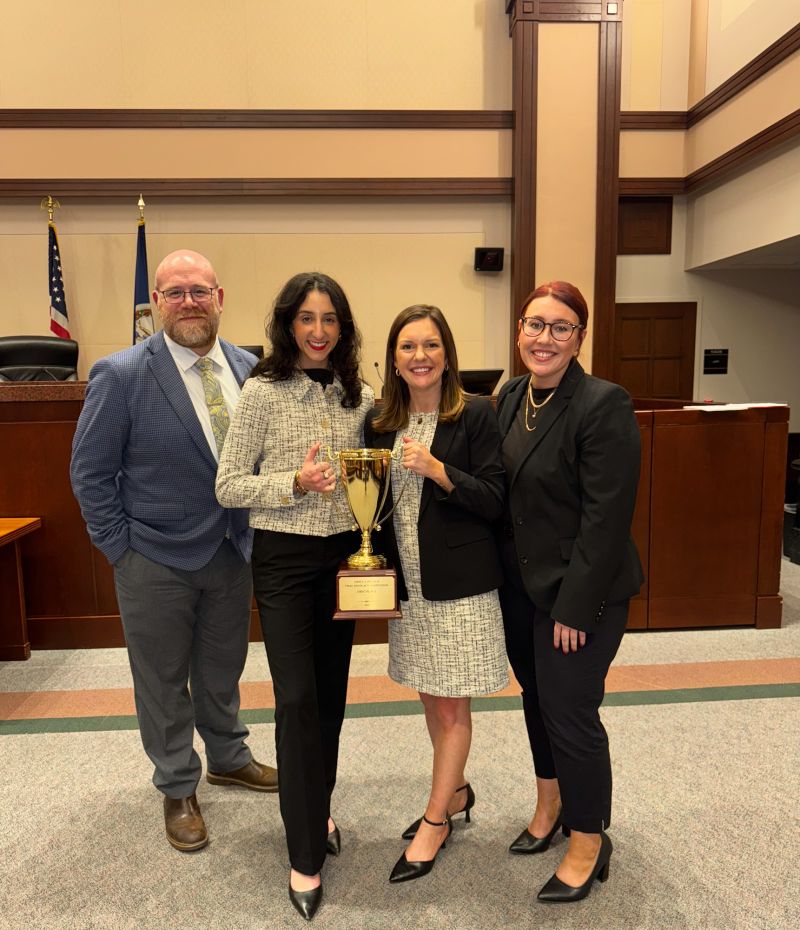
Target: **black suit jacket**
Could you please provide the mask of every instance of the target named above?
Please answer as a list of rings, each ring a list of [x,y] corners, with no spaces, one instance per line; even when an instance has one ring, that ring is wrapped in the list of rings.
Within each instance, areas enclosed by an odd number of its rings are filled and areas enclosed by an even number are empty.
[[[495,414],[489,400],[469,397],[459,421],[437,424],[430,450],[433,456],[442,461],[454,488],[449,494],[430,479],[424,479],[418,521],[421,579],[423,596],[429,600],[449,600],[487,592],[502,584],[502,569],[492,524],[502,513],[504,490],[504,471],[500,456],[500,438]],[[408,599],[402,572],[391,516],[372,538],[377,548],[385,554],[398,573],[398,594],[403,601]],[[365,442],[368,447],[392,449],[396,433],[375,433],[373,422],[379,411],[374,407],[365,421]],[[390,492],[383,513],[392,506],[392,493],[399,494],[401,488],[395,487]]]
[[[507,477],[509,488],[508,506],[519,569],[527,593],[535,605],[566,625],[589,633],[601,619],[605,604],[626,600],[637,593],[644,579],[640,561],[630,533],[640,471],[640,433],[629,395],[618,385],[587,375],[577,361],[572,362],[550,402],[539,411],[523,457]],[[527,393],[528,375],[508,381],[499,394],[497,409],[502,437],[506,436]]]

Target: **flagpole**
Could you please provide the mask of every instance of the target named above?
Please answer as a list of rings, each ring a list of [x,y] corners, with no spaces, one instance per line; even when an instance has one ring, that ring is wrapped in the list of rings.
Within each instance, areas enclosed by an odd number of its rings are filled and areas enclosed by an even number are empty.
[[[48,211],[48,286],[50,297],[50,330],[58,338],[67,339],[71,338],[62,269],[60,251],[54,219],[54,211],[62,205],[49,194],[40,202],[40,209]]]
[[[48,212],[48,226],[54,226],[54,211],[62,206],[60,202],[52,197],[49,193],[40,203],[40,209],[42,210],[46,209]]]
[[[134,275],[133,326],[133,344],[135,345],[153,335],[155,331],[155,325],[150,302],[146,247],[145,220],[144,212],[145,202],[141,192],[137,204],[139,213],[135,270]]]

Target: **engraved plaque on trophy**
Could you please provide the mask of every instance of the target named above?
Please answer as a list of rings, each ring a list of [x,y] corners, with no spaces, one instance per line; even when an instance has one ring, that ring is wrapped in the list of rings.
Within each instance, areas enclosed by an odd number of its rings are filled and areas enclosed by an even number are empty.
[[[402,616],[398,608],[396,571],[386,565],[386,558],[372,552],[371,531],[378,528],[379,517],[389,490],[392,454],[389,449],[352,449],[339,451],[340,477],[352,515],[362,536],[360,549],[348,558],[336,576],[337,609],[333,619],[397,619]]]

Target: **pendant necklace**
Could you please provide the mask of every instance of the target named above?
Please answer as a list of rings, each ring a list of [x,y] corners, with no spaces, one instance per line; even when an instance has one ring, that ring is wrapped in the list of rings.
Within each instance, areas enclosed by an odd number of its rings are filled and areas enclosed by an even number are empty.
[[[537,404],[534,399],[533,394],[533,390],[532,379],[529,379],[526,402],[524,426],[528,432],[532,432],[536,429],[536,425],[530,425],[528,420],[535,420],[538,411],[548,403],[555,393],[556,389],[554,387],[544,400]]]

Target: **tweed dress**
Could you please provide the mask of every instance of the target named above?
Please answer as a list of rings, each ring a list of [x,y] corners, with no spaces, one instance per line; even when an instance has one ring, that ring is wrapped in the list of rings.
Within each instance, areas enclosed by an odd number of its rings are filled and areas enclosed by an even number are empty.
[[[392,464],[393,497],[397,504],[393,519],[396,539],[409,599],[400,603],[403,620],[389,621],[389,676],[401,684],[435,696],[461,697],[492,693],[508,685],[508,671],[501,611],[497,591],[452,600],[432,601],[422,597],[418,529],[419,509],[424,479],[404,469],[399,461],[403,435],[411,435],[429,448],[436,429],[438,412],[413,416],[412,426],[397,433]]]

